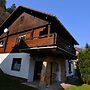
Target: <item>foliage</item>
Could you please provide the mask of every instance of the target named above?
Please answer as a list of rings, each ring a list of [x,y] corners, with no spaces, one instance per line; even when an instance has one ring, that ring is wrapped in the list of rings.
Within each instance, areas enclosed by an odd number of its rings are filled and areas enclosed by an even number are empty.
[[[81,51],[78,56],[79,65],[79,69],[81,74],[81,79],[82,77],[83,82],[89,84],[90,82],[90,46],[87,44],[84,50]]]
[[[13,3],[11,7],[6,9],[7,12],[11,13],[16,9],[16,5],[14,4]]]
[[[65,90],[90,90],[90,85],[84,85],[86,84],[79,86],[72,86]]]
[[[85,48],[88,48],[89,46],[89,44],[87,42]]]
[[[6,9],[6,0],[0,0],[0,7],[1,7],[5,9]]]
[[[14,4],[12,4],[12,6],[8,8],[6,8],[6,0],[0,0],[0,7],[1,7],[7,11],[7,12],[11,13],[16,9],[16,5]]]

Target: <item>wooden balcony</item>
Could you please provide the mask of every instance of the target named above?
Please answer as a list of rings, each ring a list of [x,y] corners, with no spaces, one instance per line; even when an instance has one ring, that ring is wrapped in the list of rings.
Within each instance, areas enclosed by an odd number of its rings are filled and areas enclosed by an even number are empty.
[[[24,41],[27,45],[29,47],[34,47],[47,46],[55,45],[56,43],[56,35],[54,34],[48,34],[50,35],[45,35],[37,37],[29,38]]]
[[[63,50],[71,54],[74,54],[75,56],[75,50],[74,46],[73,46],[68,42],[61,37],[59,36],[57,39],[57,46]]]
[[[62,38],[60,37],[57,38],[57,34],[56,33],[52,33],[54,34],[45,35],[37,37],[28,38],[24,40],[24,44],[25,42],[26,44],[29,48],[42,47],[54,46],[58,47],[56,48],[58,49],[65,52],[65,53],[74,54],[75,56],[75,50],[73,46],[72,46]]]

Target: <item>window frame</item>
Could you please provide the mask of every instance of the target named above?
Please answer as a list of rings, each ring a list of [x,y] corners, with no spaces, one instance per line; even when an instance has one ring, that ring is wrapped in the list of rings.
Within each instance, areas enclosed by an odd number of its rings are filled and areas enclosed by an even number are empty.
[[[11,70],[16,71],[20,71],[21,67],[22,58],[13,58],[11,69]]]
[[[70,75],[72,72],[71,60],[70,62],[68,59],[68,69]]]
[[[0,47],[4,47],[4,43],[5,44],[4,40],[1,40],[0,43]],[[1,43],[2,43],[2,44],[1,45]]]

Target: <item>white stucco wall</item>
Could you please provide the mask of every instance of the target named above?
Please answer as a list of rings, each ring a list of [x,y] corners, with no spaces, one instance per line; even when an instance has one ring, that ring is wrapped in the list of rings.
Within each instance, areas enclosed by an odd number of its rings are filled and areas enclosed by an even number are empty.
[[[35,62],[36,61],[31,59],[30,62],[29,67],[28,78],[28,82],[29,82],[33,81],[34,73]]]
[[[53,63],[52,68],[52,74],[53,72],[56,76],[55,77],[55,81],[57,82],[61,82],[61,67],[60,63],[56,62],[58,63]]]
[[[30,55],[26,53],[9,53],[11,54],[7,53],[3,53],[5,54],[0,54],[0,67],[4,73],[14,76],[22,78],[28,79],[29,68],[30,66],[29,67],[30,63]],[[21,62],[21,66],[20,71],[17,71],[11,70],[13,58],[21,58],[22,59]]]
[[[73,73],[69,73],[69,67],[68,60],[66,60],[66,76],[70,76],[74,75],[74,63],[71,63],[71,72]],[[72,62],[73,62],[73,61],[72,60]]]

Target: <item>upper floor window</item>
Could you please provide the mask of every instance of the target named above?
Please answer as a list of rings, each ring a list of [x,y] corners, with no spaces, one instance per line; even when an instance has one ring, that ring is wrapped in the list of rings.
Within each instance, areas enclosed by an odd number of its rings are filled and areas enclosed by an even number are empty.
[[[40,31],[39,36],[46,35],[48,34],[48,26],[47,26],[42,30],[44,31]]]
[[[3,47],[4,45],[4,41],[0,41],[0,47]]]

